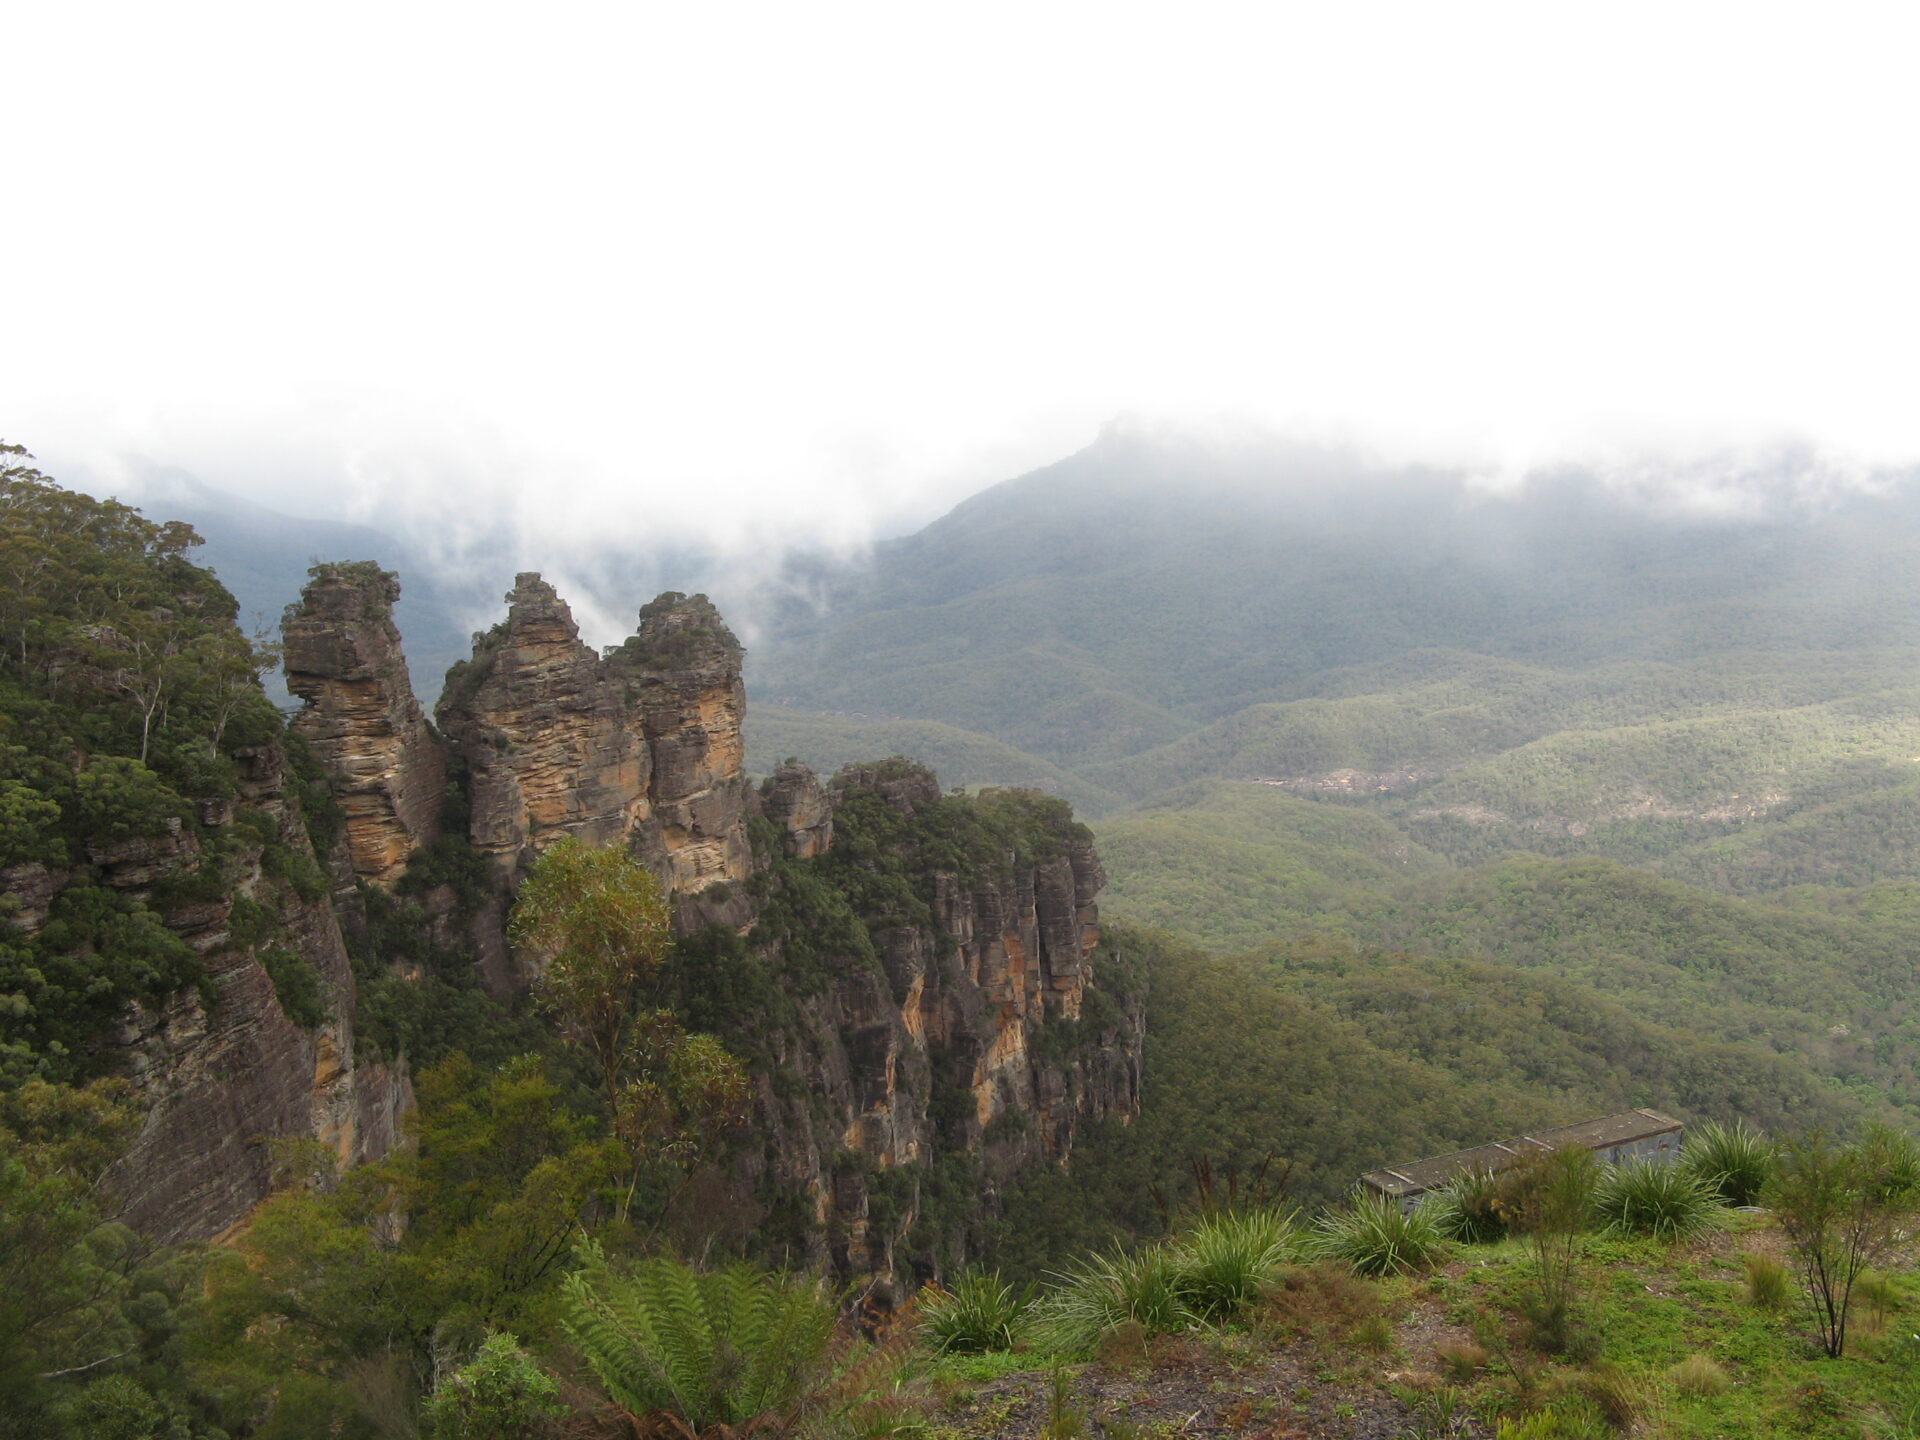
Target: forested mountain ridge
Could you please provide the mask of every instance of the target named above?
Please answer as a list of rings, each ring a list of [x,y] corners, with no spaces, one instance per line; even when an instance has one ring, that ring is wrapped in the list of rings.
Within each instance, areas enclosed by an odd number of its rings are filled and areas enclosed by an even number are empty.
[[[1774,769],[1847,758],[1912,756],[1907,732],[1858,735],[1847,707],[1883,708],[1920,673],[1920,583],[1907,559],[1920,515],[1911,484],[1847,491],[1792,454],[1703,503],[1647,486],[1629,490],[1577,472],[1538,477],[1518,493],[1485,493],[1461,473],[1382,466],[1336,450],[1274,444],[1226,446],[1114,431],[1070,459],[978,495],[917,535],[880,546],[867,570],[849,574],[823,610],[770,633],[751,670],[770,738],[850,748],[866,724],[934,721],[983,734],[1036,758],[1020,769],[1058,771],[1127,805],[1204,776],[1309,782],[1343,770],[1397,774],[1396,794],[1441,787],[1427,808],[1583,825],[1634,803],[1709,811],[1751,800]],[[1655,749],[1707,758],[1683,793],[1626,794],[1558,809],[1562,795],[1506,793],[1508,778],[1475,767],[1578,768],[1588,757],[1551,753],[1571,742],[1625,768]],[[1778,712],[1797,716],[1778,744],[1765,720]],[[995,781],[1005,755],[959,778]],[[1675,743],[1638,731],[1682,725]]]

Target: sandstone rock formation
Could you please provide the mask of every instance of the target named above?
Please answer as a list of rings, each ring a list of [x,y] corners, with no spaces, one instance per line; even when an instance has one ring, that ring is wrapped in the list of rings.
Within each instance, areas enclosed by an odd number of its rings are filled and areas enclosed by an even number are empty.
[[[771,1084],[762,1087],[762,1124],[768,1137],[765,1179],[806,1194],[826,1256],[844,1274],[932,1273],[929,1256],[904,1248],[917,1216],[923,1182],[941,1165],[962,1162],[979,1201],[991,1212],[1001,1186],[1033,1163],[1065,1161],[1082,1126],[1108,1116],[1131,1117],[1138,1109],[1143,1019],[1139,1007],[1108,996],[1089,1025],[1099,933],[1096,897],[1105,879],[1084,829],[1064,819],[1035,822],[1057,854],[1023,864],[1011,856],[972,875],[938,868],[911,877],[927,901],[927,918],[869,925],[878,965],[841,963],[824,993],[800,1001],[800,1021],[778,1050],[799,1081],[784,1099]],[[814,819],[813,797],[829,800],[804,766],[783,766],[762,790],[762,804],[788,856],[817,860],[812,837],[833,834],[833,813]],[[896,762],[843,769],[829,791],[837,802],[865,793],[909,819],[928,806],[971,804],[943,797],[931,771]],[[870,1202],[877,1189],[897,1196],[900,1186],[876,1178],[891,1171],[909,1180],[907,1205],[876,1218]],[[1064,1024],[1074,1028],[1071,1043],[1042,1045],[1042,1035]]]
[[[795,859],[810,859],[827,853],[832,844],[832,808],[825,789],[808,766],[788,762],[775,771],[761,792],[760,801],[763,813],[778,827],[784,853]]]
[[[664,595],[642,610],[637,634],[603,659],[582,642],[568,607],[538,574],[521,574],[509,595],[507,619],[476,641],[474,657],[451,672],[437,712],[439,724],[468,767],[473,845],[494,858],[505,885],[547,845],[567,834],[594,844],[621,844],[653,869],[688,921],[744,921],[745,909],[730,890],[751,872],[741,726],[744,703],[739,646],[704,596]]]
[[[583,643],[567,605],[538,574],[518,576],[505,617],[449,675],[436,718],[466,783],[468,841],[491,861],[491,898],[471,916],[475,962],[496,989],[515,984],[503,936],[513,889],[540,851],[564,835],[624,848],[652,869],[674,901],[678,926],[724,948],[778,986],[784,998],[764,1008],[728,999],[713,1021],[759,1059],[755,1146],[719,1184],[734,1212],[748,1215],[773,1195],[800,1226],[800,1253],[850,1274],[927,1273],[936,1262],[910,1242],[923,1188],[937,1173],[991,1207],[1001,1186],[1031,1164],[1065,1161],[1083,1125],[1138,1109],[1142,1023],[1138,999],[1102,993],[1095,975],[1101,871],[1087,834],[1058,803],[1035,798],[998,804],[944,796],[932,772],[900,760],[844,770],[828,788],[801,764],[783,765],[756,793],[743,773],[741,648],[707,599],[667,593],[641,609],[637,634],[602,657]],[[361,823],[403,815],[416,787],[398,725],[371,722],[415,714],[396,647],[357,667],[327,658],[369,652],[365,601],[347,601],[329,581],[289,621],[289,653],[297,629],[314,704],[370,722],[332,725],[327,767],[344,801],[359,795]],[[964,861],[928,862],[958,832],[969,836]],[[365,797],[391,797],[385,813]]]
[[[285,673],[289,690],[307,703],[292,725],[309,742],[327,770],[345,817],[353,871],[376,885],[390,886],[404,871],[408,855],[437,835],[446,782],[444,757],[412,689],[391,609],[401,592],[397,578],[368,562],[316,566],[297,606],[291,607],[283,628]]]

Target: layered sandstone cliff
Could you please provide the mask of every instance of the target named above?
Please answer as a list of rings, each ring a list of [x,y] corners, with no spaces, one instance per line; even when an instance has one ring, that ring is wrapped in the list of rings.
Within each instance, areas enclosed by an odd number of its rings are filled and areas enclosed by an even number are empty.
[[[1138,1112],[1143,1017],[1137,998],[1100,991],[1095,972],[1100,939],[1096,898],[1105,878],[1086,832],[1058,807],[1005,805],[985,820],[981,803],[943,795],[931,771],[894,761],[845,769],[824,793],[802,766],[784,766],[761,791],[769,841],[785,854],[762,880],[767,900],[811,874],[856,897],[871,890],[862,876],[904,883],[921,903],[901,913],[859,915],[872,944],[871,963],[853,953],[831,957],[826,988],[799,1001],[797,1022],[781,1040],[779,1063],[798,1084],[762,1079],[763,1189],[801,1192],[816,1224],[807,1249],[821,1249],[842,1274],[922,1277],[965,1261],[965,1237],[923,1223],[930,1189],[964,1184],[974,1215],[993,1213],[1002,1186],[1034,1163],[1064,1163],[1086,1124]],[[963,868],[924,863],[922,837],[959,833],[999,843]],[[841,830],[860,857],[832,854],[832,837]]]
[[[638,632],[604,658],[582,642],[568,606],[538,574],[521,574],[510,592],[506,620],[476,640],[474,658],[451,671],[436,714],[439,725],[467,767],[471,812],[470,839],[494,860],[505,889],[545,846],[565,835],[625,848],[656,872],[687,923],[745,920],[745,910],[730,888],[748,877],[752,862],[745,829],[748,795],[743,771],[741,649],[704,596],[664,595],[641,611]]]
[[[696,1020],[758,1058],[759,1105],[745,1148],[718,1183],[732,1212],[794,1227],[788,1248],[853,1275],[924,1274],[964,1258],[965,1241],[922,1223],[928,1187],[964,1188],[970,1213],[991,1212],[1000,1188],[1029,1165],[1064,1162],[1086,1124],[1137,1110],[1142,1023],[1138,1000],[1102,991],[1096,971],[1100,867],[1087,834],[1058,803],[1038,797],[944,797],[932,773],[902,761],[847,769],[826,787],[802,765],[783,766],[756,792],[743,772],[741,648],[706,597],[665,594],[641,609],[635,636],[600,656],[582,641],[568,606],[538,574],[518,576],[504,617],[450,674],[436,716],[455,774],[464,776],[467,841],[490,862],[491,898],[470,916],[474,961],[496,989],[516,984],[503,927],[514,889],[540,852],[564,835],[623,848],[655,871],[696,954],[728,955],[774,987],[759,1000],[722,992]],[[359,795],[361,823],[394,816],[436,776],[423,746],[393,745],[399,723],[337,724],[303,716],[301,731],[338,739],[322,757],[343,804]],[[364,664],[306,662],[304,696],[325,715],[413,716],[397,647]],[[369,654],[385,613],[322,585],[288,619],[303,657]]]
[[[413,691],[391,610],[401,591],[396,577],[367,562],[316,566],[297,606],[290,607],[283,629],[285,674],[289,691],[307,703],[293,723],[325,765],[343,811],[353,872],[374,884],[389,886],[403,873],[409,855],[437,835],[446,782],[445,760]]]
[[[199,957],[207,988],[181,990],[157,1006],[134,1003],[105,1044],[118,1055],[104,1067],[130,1077],[147,1119],[136,1140],[107,1176],[123,1220],[159,1244],[210,1238],[238,1222],[269,1189],[275,1140],[320,1140],[344,1167],[382,1154],[396,1142],[400,1117],[412,1101],[404,1066],[355,1062],[352,1025],[356,989],[338,920],[328,901],[302,815],[288,792],[285,754],[277,742],[243,749],[235,798],[202,805],[199,828],[176,824],[163,834],[99,842],[89,847],[90,880],[153,911]],[[269,967],[299,969],[317,982],[316,1012],[297,1023],[280,1001]],[[48,897],[80,877],[35,866]],[[30,938],[45,915],[44,908],[14,912],[13,921]]]

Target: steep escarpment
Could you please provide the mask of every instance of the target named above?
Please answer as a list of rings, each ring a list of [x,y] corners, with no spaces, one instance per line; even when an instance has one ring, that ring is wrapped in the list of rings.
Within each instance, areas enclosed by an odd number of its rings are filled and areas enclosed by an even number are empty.
[[[467,801],[465,842],[484,864],[489,898],[470,915],[471,954],[494,989],[518,984],[503,929],[514,891],[537,855],[563,836],[621,848],[650,868],[673,901],[678,934],[673,996],[690,1026],[718,1034],[753,1065],[756,1111],[729,1163],[697,1190],[707,1214],[734,1216],[748,1242],[870,1276],[937,1272],[965,1261],[1004,1184],[1029,1166],[1065,1161],[1085,1124],[1138,1108],[1141,1008],[1119,973],[1101,974],[1096,899],[1103,877],[1088,836],[1060,802],[1015,791],[975,798],[943,795],[932,773],[901,760],[845,770],[826,786],[802,765],[783,766],[756,791],[743,770],[741,648],[706,597],[665,594],[641,609],[635,636],[601,656],[583,643],[566,602],[539,575],[518,576],[506,615],[450,674],[436,717]],[[370,768],[349,750],[326,757],[343,804]],[[322,649],[331,612],[317,608],[296,617]]]
[[[801,766],[785,766],[761,787],[754,930],[730,948],[711,934],[688,968],[705,967],[705,986],[760,997],[745,1014],[731,1014],[723,998],[693,1012],[758,1059],[760,1118],[742,1165],[756,1182],[764,1236],[854,1275],[912,1278],[950,1272],[978,1253],[982,1223],[997,1213],[1003,1187],[1034,1164],[1064,1162],[1087,1123],[1137,1112],[1143,1027],[1140,994],[1102,952],[1095,900],[1103,878],[1086,831],[1057,800],[1023,791],[944,796],[930,770],[896,760],[845,769],[823,790]],[[688,977],[697,998],[703,976]]]
[[[199,984],[159,1001],[133,1002],[101,1048],[106,1067],[129,1075],[148,1114],[143,1130],[109,1176],[129,1225],[161,1241],[207,1238],[238,1222],[270,1188],[273,1140],[314,1139],[325,1145],[343,1168],[383,1154],[394,1145],[411,1096],[404,1065],[356,1059],[353,1032],[355,986],[338,919],[331,908],[298,806],[289,795],[285,753],[277,743],[245,749],[235,805],[212,808],[205,829],[119,845],[100,871],[104,885],[149,910],[191,949],[203,974]]]
[[[407,1097],[403,1070],[354,1062],[355,983],[290,768],[289,738],[256,679],[260,660],[235,624],[235,604],[213,576],[186,558],[199,539],[186,526],[153,524],[126,507],[61,490],[27,466],[0,469],[0,551],[33,562],[14,568],[0,606],[0,1008],[0,1089],[35,1081],[68,1086],[110,1077],[129,1081],[145,1123],[104,1182],[118,1216],[157,1241],[207,1238],[238,1221],[268,1188],[274,1139],[319,1139],[347,1164],[385,1150]]]

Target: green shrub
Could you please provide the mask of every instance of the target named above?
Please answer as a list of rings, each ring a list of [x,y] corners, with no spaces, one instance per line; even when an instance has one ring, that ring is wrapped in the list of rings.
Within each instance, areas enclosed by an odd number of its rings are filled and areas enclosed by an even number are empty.
[[[519,1440],[540,1434],[548,1421],[566,1414],[566,1407],[557,1401],[558,1382],[539,1368],[510,1334],[492,1333],[485,1338],[474,1360],[443,1378],[424,1406],[436,1440]]]
[[[1448,1245],[1432,1214],[1423,1206],[1404,1214],[1394,1199],[1356,1190],[1342,1206],[1321,1218],[1314,1246],[1318,1254],[1344,1261],[1359,1274],[1374,1276],[1415,1271],[1430,1266],[1446,1255]]]
[[[929,1286],[922,1290],[918,1304],[921,1332],[930,1348],[941,1353],[975,1353],[1013,1350],[1024,1322],[1029,1303],[1026,1293],[1002,1281],[997,1273],[973,1272],[961,1275],[947,1288]]]
[[[1201,1220],[1178,1238],[1173,1247],[1181,1292],[1188,1306],[1203,1320],[1219,1320],[1239,1313],[1276,1274],[1282,1265],[1303,1255],[1306,1246],[1293,1213],[1275,1208],[1220,1213]]]
[[[1168,1246],[1153,1246],[1131,1253],[1117,1251],[1090,1256],[1068,1271],[1056,1273],[1056,1282],[1035,1304],[1030,1334],[1045,1349],[1066,1353],[1082,1353],[1090,1350],[1106,1330],[1132,1320],[1151,1333],[1184,1329],[1199,1321],[1183,1293],[1181,1262]]]
[[[1490,1244],[1505,1238],[1510,1227],[1511,1208],[1501,1184],[1501,1177],[1490,1170],[1470,1170],[1423,1199],[1420,1209],[1430,1210],[1436,1227],[1449,1239],[1471,1244]]]
[[[277,1001],[286,1017],[302,1029],[314,1029],[325,1022],[329,1015],[324,987],[317,971],[297,953],[280,946],[266,946],[259,953],[259,958],[273,985]]]
[[[1742,1120],[1729,1125],[1707,1122],[1688,1133],[1678,1165],[1705,1184],[1724,1204],[1739,1206],[1754,1204],[1772,1171],[1775,1151],[1772,1143]]]
[[[1655,1161],[1632,1161],[1609,1168],[1596,1187],[1593,1204],[1604,1229],[1617,1234],[1636,1234],[1678,1239],[1693,1234],[1712,1223],[1719,1209],[1718,1195],[1701,1179],[1678,1165]]]
[[[1920,1193],[1920,1146],[1911,1135],[1882,1126],[1874,1126],[1864,1136],[1860,1147],[1876,1178],[1871,1188],[1877,1201],[1894,1206],[1911,1205]]]

